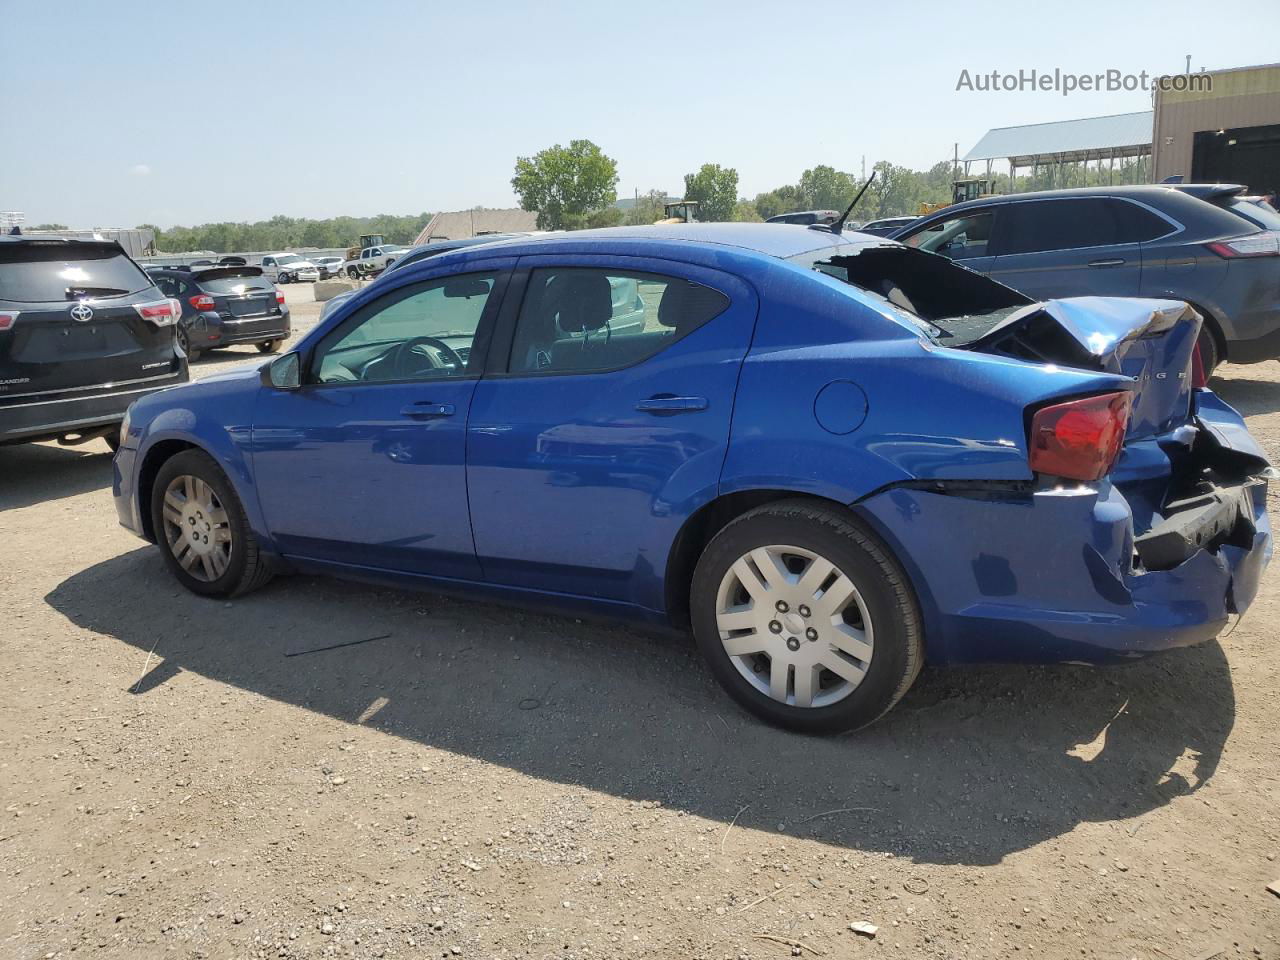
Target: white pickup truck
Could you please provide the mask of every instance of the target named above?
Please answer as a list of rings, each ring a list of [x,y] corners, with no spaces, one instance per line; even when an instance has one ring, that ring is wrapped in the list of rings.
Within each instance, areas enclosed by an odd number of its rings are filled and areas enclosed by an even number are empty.
[[[409,249],[400,245],[383,244],[362,249],[357,259],[345,261],[338,271],[353,279],[376,276]]]

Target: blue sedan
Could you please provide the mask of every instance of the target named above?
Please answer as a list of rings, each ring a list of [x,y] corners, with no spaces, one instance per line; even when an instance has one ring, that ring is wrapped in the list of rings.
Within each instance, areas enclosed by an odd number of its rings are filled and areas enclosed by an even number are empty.
[[[140,399],[130,409],[115,466],[114,497],[122,524],[158,545],[173,576],[195,593],[229,598],[260,586],[274,573],[296,571],[487,595],[691,628],[711,672],[739,703],[767,721],[803,731],[844,731],[874,721],[904,695],[925,662],[1107,660],[1209,640],[1252,600],[1272,546],[1264,502],[1271,469],[1239,416],[1204,386],[1196,341],[1202,318],[1181,301],[1089,297],[1038,302],[938,256],[875,237],[795,226],[685,224],[530,237],[464,249],[410,265],[354,296],[288,353],[257,369],[241,369]]]

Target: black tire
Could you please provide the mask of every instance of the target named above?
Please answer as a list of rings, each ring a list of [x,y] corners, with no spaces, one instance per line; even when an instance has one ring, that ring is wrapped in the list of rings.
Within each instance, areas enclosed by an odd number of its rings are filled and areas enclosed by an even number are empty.
[[[166,564],[179,582],[193,592],[204,596],[227,597],[237,596],[259,588],[271,578],[272,572],[265,558],[261,556],[258,542],[249,525],[239,498],[223,471],[213,459],[202,451],[189,449],[177,454],[165,462],[158,472],[152,488],[150,506],[153,529]],[[170,543],[163,511],[165,493],[172,481],[185,475],[200,479],[211,488],[220,506],[227,513],[227,527],[231,534],[230,554],[226,569],[215,579],[200,579],[190,574],[176,558]]]
[[[260,353],[267,354],[275,353],[279,351],[283,342],[283,339],[273,339],[255,344]]]
[[[200,357],[201,351],[192,346],[189,330],[184,327],[179,327],[176,334],[179,343],[187,357],[189,362],[193,362]]]
[[[113,454],[119,450],[122,441],[121,430],[118,428],[104,435],[103,437]]]
[[[914,682],[924,662],[922,621],[918,605],[905,573],[885,545],[848,513],[799,500],[774,502],[747,512],[724,527],[707,546],[697,564],[692,581],[690,611],[695,639],[715,678],[738,703],[770,724],[808,733],[831,733],[857,729],[873,722],[897,703]],[[852,581],[865,604],[873,629],[873,652],[860,682],[842,699],[825,706],[800,707],[773,699],[746,680],[724,648],[717,623],[717,599],[722,579],[737,560],[756,548],[771,545],[786,545],[808,550],[831,562]]]
[[[346,273],[347,271],[347,277],[352,280],[359,280],[359,274],[358,270],[354,267],[348,267]]]

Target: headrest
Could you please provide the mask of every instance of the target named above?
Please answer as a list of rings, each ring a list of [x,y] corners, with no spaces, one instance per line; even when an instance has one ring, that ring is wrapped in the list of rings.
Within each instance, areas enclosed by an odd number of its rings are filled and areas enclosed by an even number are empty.
[[[577,333],[593,331],[604,328],[612,317],[612,290],[607,276],[594,270],[568,271],[556,276],[548,286],[548,306],[556,313],[559,329],[566,333]]]

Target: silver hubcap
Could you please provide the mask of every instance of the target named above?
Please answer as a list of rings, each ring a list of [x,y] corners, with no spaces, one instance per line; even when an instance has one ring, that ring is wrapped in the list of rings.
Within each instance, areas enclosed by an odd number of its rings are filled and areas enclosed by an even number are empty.
[[[827,559],[805,548],[779,545],[756,548],[738,559],[727,571],[719,587],[716,611],[718,631],[725,650],[739,673],[760,692],[781,703],[804,708],[830,706],[851,694],[865,676],[873,654],[873,629],[864,600],[848,576]]]
[[[208,582],[218,579],[228,569],[233,542],[228,514],[213,490],[202,478],[182,474],[172,480],[165,491],[163,507],[164,532],[169,549],[180,565],[196,579]]]

